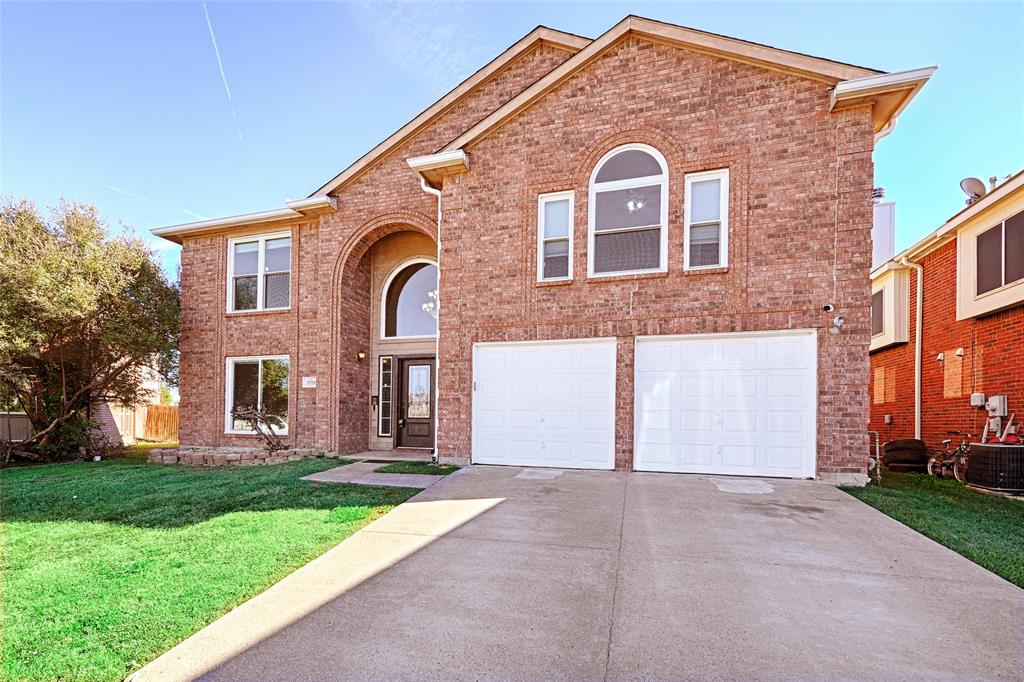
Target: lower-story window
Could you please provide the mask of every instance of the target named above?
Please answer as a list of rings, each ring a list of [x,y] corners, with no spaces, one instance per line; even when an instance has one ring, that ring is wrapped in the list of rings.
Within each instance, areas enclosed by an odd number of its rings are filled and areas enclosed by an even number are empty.
[[[275,419],[274,430],[281,435],[287,434],[288,423],[289,375],[289,356],[267,356],[232,358],[227,359],[226,378],[226,412],[225,417],[226,433],[252,433],[249,423],[231,416],[233,411],[244,408],[257,408]]]

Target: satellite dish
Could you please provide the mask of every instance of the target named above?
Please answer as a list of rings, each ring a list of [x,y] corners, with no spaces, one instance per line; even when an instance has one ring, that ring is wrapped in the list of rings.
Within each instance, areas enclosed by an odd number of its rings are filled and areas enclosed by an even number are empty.
[[[964,179],[960,183],[960,187],[968,196],[971,202],[976,201],[981,198],[986,194],[986,187],[983,181],[974,177],[969,177]]]

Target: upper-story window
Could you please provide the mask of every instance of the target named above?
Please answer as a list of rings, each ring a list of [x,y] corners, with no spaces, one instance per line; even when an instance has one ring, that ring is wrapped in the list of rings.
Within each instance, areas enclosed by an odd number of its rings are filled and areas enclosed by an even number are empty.
[[[870,314],[871,322],[871,333],[872,337],[882,334],[884,330],[884,290],[880,289],[872,293]]]
[[[588,255],[588,275],[593,276],[606,276],[667,270],[667,208],[668,170],[664,157],[654,148],[639,143],[615,148],[600,160],[591,175],[589,196]]]
[[[976,238],[976,296],[984,294],[1024,278],[1024,211],[978,234]]]
[[[228,268],[228,312],[288,309],[290,301],[291,237],[289,232],[229,239]]]
[[[574,204],[572,192],[559,192],[540,195],[538,203],[538,281],[549,281],[568,280],[572,278],[572,245]]]
[[[727,266],[728,216],[728,169],[686,174],[684,201],[684,268],[689,270]]]
[[[414,259],[399,266],[388,278],[383,288],[382,305],[382,338],[405,338],[432,337],[437,335],[438,295],[438,271],[435,263],[427,259]]]

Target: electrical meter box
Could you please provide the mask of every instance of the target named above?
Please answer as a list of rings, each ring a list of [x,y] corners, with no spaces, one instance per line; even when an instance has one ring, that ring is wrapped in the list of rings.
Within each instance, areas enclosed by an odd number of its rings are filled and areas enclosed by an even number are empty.
[[[979,392],[971,393],[970,400],[970,406],[975,407],[985,407],[986,395],[983,393]]]
[[[1007,395],[993,395],[988,397],[985,406],[990,416],[994,416],[1003,417],[1007,416]]]

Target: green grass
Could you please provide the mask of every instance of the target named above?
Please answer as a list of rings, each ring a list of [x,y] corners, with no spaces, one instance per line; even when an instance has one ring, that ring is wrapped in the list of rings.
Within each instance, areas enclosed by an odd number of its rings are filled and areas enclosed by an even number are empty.
[[[977,492],[952,480],[917,474],[883,472],[882,486],[874,485],[858,488],[843,488],[846,492],[921,533],[1019,586],[1024,587],[1024,502]]]
[[[448,475],[459,469],[459,466],[447,465],[439,465],[428,462],[408,461],[400,461],[387,464],[374,470],[379,473],[414,474],[436,475],[443,476]]]
[[[415,489],[310,483],[298,477],[340,465],[340,460],[312,459],[271,466],[198,470],[123,459],[0,470],[3,497],[0,518],[3,544],[0,678],[7,680],[120,680],[176,643],[328,549],[382,513],[416,493]]]
[[[178,442],[155,442],[137,441],[134,445],[126,446],[122,449],[122,456],[126,458],[147,460],[151,450],[159,448],[178,448]]]

